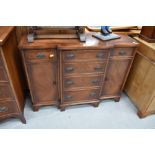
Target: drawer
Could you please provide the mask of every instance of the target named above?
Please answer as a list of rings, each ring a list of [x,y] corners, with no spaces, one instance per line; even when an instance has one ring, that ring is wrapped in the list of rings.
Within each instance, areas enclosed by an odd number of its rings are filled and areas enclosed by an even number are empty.
[[[81,60],[79,61],[84,60],[100,60],[107,59],[108,57],[108,50],[77,50],[73,51],[64,51],[63,54],[63,59],[65,62],[68,61],[72,61]]]
[[[68,102],[75,101],[73,102],[80,101],[87,101],[95,99],[97,99],[99,95],[99,89],[90,89],[92,90],[87,90],[73,91],[66,91],[65,90],[64,95],[63,99],[64,97],[64,102]]]
[[[56,54],[55,50],[50,49],[48,50],[29,50],[25,51],[25,58],[26,62],[41,62],[48,61],[52,61],[56,60]]]
[[[2,67],[0,67],[0,81],[7,81],[8,80],[6,72],[4,68]]]
[[[88,62],[72,63],[64,63],[64,67],[63,69],[64,75],[78,74],[83,73],[104,73],[106,65],[106,61],[101,62],[103,63],[95,62]]]
[[[8,114],[14,113],[18,113],[18,111],[15,101],[0,101],[0,116],[2,116]]]
[[[64,89],[68,89],[77,88],[87,87],[100,86],[101,84],[102,79],[104,75],[100,76],[102,75],[98,76],[84,76],[80,77],[82,76],[70,77],[65,77],[64,80]]]
[[[120,57],[125,56],[123,57],[129,56],[133,56],[134,52],[134,48],[113,48],[115,49],[111,50],[110,56],[122,56]]]
[[[0,100],[7,99],[13,99],[13,94],[10,87],[8,83],[0,83]]]

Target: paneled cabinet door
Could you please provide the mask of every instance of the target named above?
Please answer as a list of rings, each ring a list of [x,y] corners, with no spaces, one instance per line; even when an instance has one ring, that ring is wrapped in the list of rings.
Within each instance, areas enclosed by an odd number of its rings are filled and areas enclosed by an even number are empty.
[[[32,63],[27,65],[28,69],[29,78],[31,87],[31,91],[33,98],[33,104],[37,104],[48,105],[56,104],[58,99],[58,94],[57,89],[58,91],[57,84],[57,63],[55,62],[44,62],[42,63]]]
[[[102,97],[109,97],[109,98],[113,96],[113,97],[116,96],[120,96],[124,82],[125,82],[128,72],[132,59],[111,59],[110,61],[109,59],[109,64],[107,70],[107,72],[104,84],[103,85],[102,93]]]

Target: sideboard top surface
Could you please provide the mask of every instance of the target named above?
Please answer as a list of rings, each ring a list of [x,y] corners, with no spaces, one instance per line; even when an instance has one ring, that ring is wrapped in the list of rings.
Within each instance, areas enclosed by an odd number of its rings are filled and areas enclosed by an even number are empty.
[[[107,41],[102,41],[92,36],[93,33],[87,33],[86,36],[86,42],[80,42],[79,39],[46,39],[34,40],[34,42],[32,43],[28,43],[27,41],[27,37],[25,36],[23,36],[19,44],[19,48],[22,49],[34,49],[53,48],[70,49],[76,49],[77,47],[83,49],[94,49],[92,48],[99,49],[107,48],[118,47],[134,47],[138,46],[138,42],[134,39],[128,36],[123,34],[118,34],[122,37],[119,39],[118,39]]]

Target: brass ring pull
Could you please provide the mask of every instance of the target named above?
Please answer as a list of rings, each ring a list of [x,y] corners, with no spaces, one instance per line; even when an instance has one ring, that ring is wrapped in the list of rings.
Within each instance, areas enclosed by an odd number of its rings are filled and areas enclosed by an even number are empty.
[[[45,58],[45,55],[42,53],[38,53],[36,56],[36,57],[42,59],[40,58]]]
[[[69,95],[67,95],[63,97],[67,100],[69,100],[73,98],[73,97]]]
[[[97,96],[96,92],[91,92],[90,95],[90,97],[96,97]]]
[[[104,69],[100,66],[96,66],[94,69],[97,71],[102,71]]]
[[[122,51],[119,52],[119,55],[123,56],[126,55],[126,52],[122,50]]]
[[[65,70],[66,72],[70,72],[74,71],[74,68],[72,67],[66,67]]]
[[[66,79],[65,84],[70,85],[74,84],[73,83],[73,81],[71,80],[67,80]]]
[[[9,111],[8,110],[8,108],[4,106],[2,107],[0,107],[0,113],[5,112]]]
[[[75,54],[73,53],[68,53],[67,55],[66,53],[66,58],[71,59],[75,58]]]
[[[97,79],[96,79],[92,80],[93,85],[94,84],[96,84],[100,81]]]
[[[101,53],[97,53],[96,56],[98,58],[104,58],[104,53],[100,52]]]

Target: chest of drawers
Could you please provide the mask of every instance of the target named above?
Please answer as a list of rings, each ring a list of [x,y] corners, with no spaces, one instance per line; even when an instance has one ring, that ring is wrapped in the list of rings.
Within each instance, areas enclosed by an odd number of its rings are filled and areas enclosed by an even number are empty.
[[[18,52],[17,44],[15,36],[15,28],[13,27],[0,27],[0,120],[1,120],[12,117],[16,117],[20,119],[23,123],[26,123],[25,119],[23,115],[24,107],[24,84],[23,86],[24,80],[22,82],[21,79],[23,79],[21,75],[21,63],[20,62],[21,58],[19,50]]]
[[[34,110],[37,111],[41,106],[48,105],[56,105],[63,111],[67,106],[81,104],[91,104],[96,107],[100,104],[100,100],[107,99],[114,99],[115,101],[119,101],[124,84],[128,75],[129,70],[135,55],[135,50],[138,44],[131,38],[125,35],[121,35],[121,39],[103,42],[96,39],[92,37],[90,33],[87,36],[86,42],[82,43],[75,39],[58,39],[36,40],[32,43],[28,43],[25,37],[23,37],[19,45],[22,55],[31,94]]]

